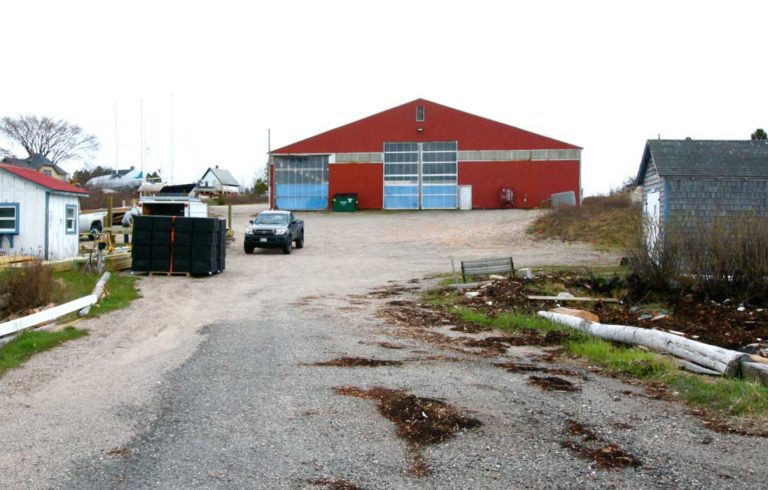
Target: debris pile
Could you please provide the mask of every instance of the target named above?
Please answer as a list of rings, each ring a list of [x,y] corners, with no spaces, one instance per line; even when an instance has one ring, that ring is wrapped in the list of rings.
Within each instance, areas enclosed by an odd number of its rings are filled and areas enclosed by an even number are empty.
[[[540,376],[530,376],[528,382],[530,384],[538,386],[547,391],[556,391],[571,392],[580,391],[580,388],[576,386],[571,382],[567,380],[554,376],[538,377]]]
[[[342,357],[335,359],[313,363],[312,366],[326,366],[349,367],[368,367],[391,366],[400,366],[404,362],[396,360],[386,360],[372,359],[357,357]]]
[[[633,468],[641,466],[641,462],[635,457],[625,451],[616,444],[607,442],[598,434],[593,430],[573,420],[567,422],[566,432],[570,435],[582,440],[581,442],[571,439],[566,440],[562,442],[562,446],[572,451],[581,457],[595,462],[599,468],[610,470],[615,470],[627,468]]]
[[[381,414],[396,425],[396,434],[407,442],[412,451],[413,463],[409,472],[414,476],[423,476],[431,472],[419,451],[421,447],[442,442],[452,438],[460,431],[480,427],[483,423],[476,419],[462,415],[457,409],[443,401],[430,398],[424,398],[398,390],[376,387],[367,390],[351,386],[345,386],[336,389],[337,394],[376,401]]]

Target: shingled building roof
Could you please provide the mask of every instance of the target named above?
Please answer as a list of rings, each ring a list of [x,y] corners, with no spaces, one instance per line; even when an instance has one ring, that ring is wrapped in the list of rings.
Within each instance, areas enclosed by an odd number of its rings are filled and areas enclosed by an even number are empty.
[[[205,172],[207,173],[208,171],[212,172],[222,185],[239,186],[238,182],[232,175],[229,171],[215,167],[211,167]]]
[[[660,177],[727,178],[757,178],[768,179],[768,141],[738,140],[687,140],[648,140],[643,156],[637,178],[637,184],[642,186],[648,163],[652,160]]]
[[[52,167],[56,173],[63,176],[67,174],[65,170],[55,164],[45,157],[39,154],[35,154],[25,158],[5,157],[1,162],[8,164],[37,171],[39,171],[42,167],[47,166]]]

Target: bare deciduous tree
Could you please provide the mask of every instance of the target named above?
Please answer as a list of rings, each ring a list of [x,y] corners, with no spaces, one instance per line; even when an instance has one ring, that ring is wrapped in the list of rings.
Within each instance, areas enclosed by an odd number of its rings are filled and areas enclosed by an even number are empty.
[[[95,136],[84,133],[80,127],[63,120],[56,120],[46,117],[39,117],[31,115],[25,115],[14,118],[8,117],[0,118],[0,134],[12,142],[22,147],[27,152],[28,156],[41,155],[55,164],[76,158],[86,157],[98,149],[98,142]]]

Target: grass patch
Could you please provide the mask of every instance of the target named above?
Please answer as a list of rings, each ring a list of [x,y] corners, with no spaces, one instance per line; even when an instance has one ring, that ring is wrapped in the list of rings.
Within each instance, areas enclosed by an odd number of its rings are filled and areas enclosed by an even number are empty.
[[[676,373],[665,380],[668,386],[677,392],[682,399],[691,404],[732,416],[749,416],[763,418],[768,417],[768,388],[758,383],[735,379],[719,378],[711,378],[683,373]]]
[[[99,303],[92,307],[89,317],[94,317],[119,309],[127,307],[130,302],[141,297],[141,296],[135,285],[139,278],[132,276],[121,275],[113,273],[107,283],[106,289],[109,294]]]
[[[642,216],[640,205],[630,203],[629,193],[619,193],[606,196],[585,198],[581,206],[556,208],[549,213],[538,218],[528,229],[528,233],[538,238],[553,238],[565,241],[579,241],[591,243],[598,250],[621,250],[634,241],[640,232]]]
[[[136,288],[137,277],[123,275],[113,272],[110,276],[106,286],[107,295],[102,301],[92,306],[87,318],[92,318],[126,307],[132,301],[142,296]],[[67,271],[54,274],[56,281],[56,289],[53,295],[55,304],[60,304],[87,296],[92,293],[94,288],[101,277],[101,274],[91,274],[74,271]],[[76,317],[76,312],[61,320]]]
[[[582,340],[567,342],[565,346],[568,352],[579,357],[583,357],[615,374],[628,374],[641,379],[655,379],[672,372],[676,371],[676,367],[669,361],[657,354],[634,348],[621,346],[593,337],[585,335]]]
[[[461,298],[453,288],[445,288],[439,287],[437,288],[430,289],[421,293],[421,301],[422,303],[435,306],[451,305]]]
[[[140,294],[135,285],[139,278],[132,276],[123,275],[112,272],[106,286],[107,296],[99,303],[91,308],[88,318],[95,317],[125,307],[132,301],[139,298]],[[61,304],[91,294],[96,284],[100,278],[102,274],[93,274],[74,271],[66,271],[54,274],[57,285],[54,295],[54,303]]]
[[[53,302],[57,304],[65,303],[91,294],[101,275],[76,271],[63,271],[54,273],[54,278],[56,285],[53,294]]]
[[[72,327],[68,327],[58,332],[36,331],[30,331],[24,332],[16,338],[4,346],[0,348],[0,375],[7,370],[18,366],[24,362],[36,353],[52,348],[64,342],[87,335],[86,331],[76,329]]]
[[[525,330],[539,330],[547,332],[552,331],[567,331],[565,329],[547,319],[531,314],[522,314],[510,312],[502,313],[496,316],[489,316],[484,313],[469,308],[457,307],[450,312],[463,321],[497,329],[514,331]]]

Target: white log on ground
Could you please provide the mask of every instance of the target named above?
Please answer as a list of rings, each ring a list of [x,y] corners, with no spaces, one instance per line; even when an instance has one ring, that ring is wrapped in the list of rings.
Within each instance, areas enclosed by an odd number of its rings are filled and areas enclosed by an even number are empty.
[[[745,379],[757,381],[766,386],[768,386],[768,365],[751,362],[742,362],[741,366],[742,370],[742,374]]]
[[[674,361],[677,366],[686,370],[699,374],[703,374],[715,376],[722,376],[721,373],[711,369],[709,369],[699,365],[683,359],[675,359]]]
[[[93,295],[89,295],[40,312],[0,324],[0,336],[3,336],[50,321],[65,315],[79,310],[86,306],[96,303],[97,297]]]
[[[664,352],[716,371],[726,376],[735,377],[739,375],[741,367],[741,360],[750,361],[749,356],[743,353],[710,345],[665,332],[637,327],[618,325],[610,325],[587,321],[576,317],[551,312],[539,311],[540,316],[590,334],[596,337],[626,344],[643,346],[657,351]]]
[[[110,277],[110,272],[104,272],[102,276],[96,285],[93,291],[92,295],[96,297],[98,301],[101,297],[104,291],[106,284]],[[90,311],[92,304],[90,304],[81,309],[79,313],[80,316],[86,316]]]

